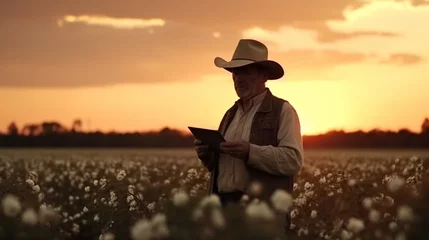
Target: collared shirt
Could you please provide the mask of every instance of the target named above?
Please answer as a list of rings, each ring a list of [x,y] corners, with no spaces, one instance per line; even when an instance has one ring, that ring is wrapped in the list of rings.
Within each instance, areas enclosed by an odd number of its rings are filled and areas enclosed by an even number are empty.
[[[294,108],[288,102],[284,102],[280,119],[279,132],[278,137],[279,143],[278,147],[268,146],[259,146],[254,144],[250,144],[249,158],[247,164],[251,166],[272,174],[279,175],[294,175],[299,171],[302,165],[303,157],[303,150],[299,118]],[[246,163],[242,160],[231,156],[227,154],[221,154],[219,158],[219,174],[217,180],[217,184],[219,192],[246,191],[250,177],[246,167]],[[226,131],[224,137],[226,141],[242,140],[249,141],[250,132],[253,118],[262,103],[267,91],[267,90],[256,96],[250,100],[249,107],[245,110],[240,103],[238,109],[232,121]]]

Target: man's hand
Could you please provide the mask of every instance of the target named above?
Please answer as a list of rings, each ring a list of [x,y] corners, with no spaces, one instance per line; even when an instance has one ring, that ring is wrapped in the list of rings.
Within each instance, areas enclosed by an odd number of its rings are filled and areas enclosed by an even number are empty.
[[[207,145],[203,145],[202,141],[198,139],[196,139],[194,140],[195,150],[197,154],[200,159],[203,159],[209,155],[209,146]]]
[[[250,146],[249,142],[247,142],[243,140],[238,140],[240,141],[232,141],[222,142],[220,145],[220,149],[225,153],[237,158],[247,161],[249,156],[249,152]]]

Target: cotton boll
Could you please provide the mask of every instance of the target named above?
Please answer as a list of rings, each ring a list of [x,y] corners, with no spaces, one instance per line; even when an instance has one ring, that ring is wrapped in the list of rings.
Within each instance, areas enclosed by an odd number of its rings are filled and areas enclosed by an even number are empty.
[[[260,203],[252,203],[247,206],[245,212],[248,217],[252,219],[272,220],[275,218],[274,214],[270,208],[269,207],[267,203],[263,202],[258,202]]]
[[[38,220],[38,216],[34,209],[30,208],[31,209],[26,209],[23,213],[21,219],[22,217],[22,222],[25,224],[33,226],[37,224]]]
[[[313,218],[313,219],[317,217],[317,211],[316,210],[312,210],[311,213],[311,218]]]
[[[341,239],[346,240],[348,240],[352,238],[353,237],[353,233],[352,233],[348,231],[343,229],[341,232]]]
[[[2,202],[2,206],[4,214],[9,217],[14,217],[18,215],[21,210],[21,204],[19,200],[16,196],[9,194],[8,194],[3,198]]]
[[[408,222],[413,220],[413,211],[409,206],[403,205],[404,206],[400,206],[397,210],[397,216],[398,220],[405,222]]]
[[[397,192],[399,190],[403,187],[405,183],[405,179],[401,177],[395,176],[397,177],[393,177],[387,184],[387,187],[388,191],[394,193],[392,192]]]
[[[372,206],[372,199],[367,197],[367,198],[364,199],[362,203],[363,207],[366,209],[370,209]]]
[[[181,190],[175,193],[173,197],[173,202],[175,206],[182,206],[186,205],[189,200],[189,196],[185,191]]]
[[[287,192],[283,190],[279,189],[278,189],[272,194],[271,199],[273,206],[277,211],[283,212],[287,212],[293,204],[293,199],[291,195]]]
[[[396,231],[398,227],[398,226],[396,222],[390,222],[389,225],[389,229],[392,231]]]
[[[214,208],[211,212],[211,220],[214,226],[219,229],[223,229],[225,226],[225,219],[222,212],[218,209],[220,208]]]
[[[358,233],[362,231],[365,227],[364,222],[362,220],[352,217],[351,219],[350,217],[347,227],[348,230],[354,233]]]
[[[35,193],[39,193],[40,191],[40,186],[38,185],[34,185],[32,188]]]
[[[145,219],[143,219],[138,221],[132,226],[131,231],[131,236],[133,240],[148,240],[152,239],[152,227],[149,221]]]
[[[381,215],[377,210],[372,209],[371,211],[370,209],[369,216],[369,220],[374,223],[375,223],[379,222],[380,218],[380,214]]]
[[[253,196],[258,196],[262,193],[263,189],[263,185],[259,182],[253,181],[255,182],[252,182],[249,186],[249,194],[251,194]]]

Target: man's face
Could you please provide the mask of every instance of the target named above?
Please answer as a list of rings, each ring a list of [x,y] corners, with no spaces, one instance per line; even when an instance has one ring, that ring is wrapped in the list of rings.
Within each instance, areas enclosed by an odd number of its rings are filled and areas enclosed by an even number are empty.
[[[261,68],[250,65],[234,69],[232,70],[233,74],[234,86],[237,94],[240,98],[244,98],[244,99],[252,97],[256,95],[260,90],[265,88],[265,82],[264,75]]]

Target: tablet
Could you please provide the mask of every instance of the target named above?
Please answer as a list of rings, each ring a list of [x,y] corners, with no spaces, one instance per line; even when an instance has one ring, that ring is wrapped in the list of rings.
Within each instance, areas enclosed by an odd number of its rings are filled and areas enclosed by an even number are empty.
[[[188,126],[189,129],[195,138],[201,140],[204,144],[209,145],[209,148],[211,148],[215,150],[220,150],[220,143],[226,141],[220,132],[216,130],[208,129],[201,128]]]

